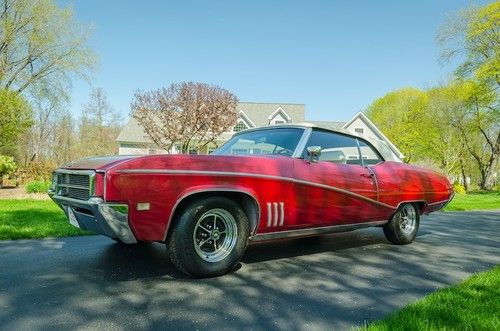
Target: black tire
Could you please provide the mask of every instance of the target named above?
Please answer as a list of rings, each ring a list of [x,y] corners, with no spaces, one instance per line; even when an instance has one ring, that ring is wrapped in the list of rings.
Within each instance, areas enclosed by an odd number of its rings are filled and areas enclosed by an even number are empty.
[[[225,274],[233,270],[240,260],[246,248],[249,236],[249,222],[244,212],[236,203],[229,199],[221,197],[210,197],[194,203],[184,209],[173,228],[167,244],[169,255],[173,265],[182,272],[194,277],[212,277]],[[212,216],[214,220],[214,225],[210,227],[209,221]],[[215,237],[218,232],[220,228],[220,234]],[[216,244],[220,245],[218,250]]]
[[[411,243],[417,235],[420,219],[420,214],[417,205],[411,203],[407,203],[400,206],[397,212],[392,217],[388,223],[383,227],[384,233],[387,239],[394,244],[403,245]]]

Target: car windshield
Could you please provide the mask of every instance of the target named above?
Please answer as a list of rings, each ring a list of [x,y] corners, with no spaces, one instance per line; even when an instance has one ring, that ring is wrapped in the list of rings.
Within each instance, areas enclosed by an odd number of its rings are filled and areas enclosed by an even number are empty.
[[[246,155],[250,154],[255,155],[273,155],[292,156],[303,133],[304,129],[298,128],[278,128],[274,129],[265,129],[246,132],[233,136],[231,139],[218,149],[211,154],[215,155]]]

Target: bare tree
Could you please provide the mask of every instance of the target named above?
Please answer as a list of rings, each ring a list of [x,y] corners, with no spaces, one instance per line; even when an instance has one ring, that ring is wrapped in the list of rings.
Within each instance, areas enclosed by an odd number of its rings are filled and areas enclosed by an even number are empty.
[[[236,107],[238,100],[234,94],[220,87],[203,83],[183,82],[173,84],[169,87],[147,92],[137,91],[131,105],[132,115],[144,129],[147,135],[156,145],[170,153],[174,144],[180,144],[182,151],[187,152],[191,143],[195,142],[202,147],[216,140],[218,136],[225,132],[235,123],[237,118]]]
[[[87,103],[83,105],[82,111],[82,115],[80,119],[80,143],[79,154],[83,156],[112,154],[116,154],[117,148],[116,139],[121,129],[121,115],[109,104],[107,95],[102,88],[96,88],[91,91],[90,99]]]
[[[69,87],[61,82],[47,81],[42,80],[39,84],[33,85],[29,90],[29,95],[33,111],[33,125],[28,131],[20,143],[20,159],[31,160],[50,159],[52,154],[54,146],[52,146],[56,132],[57,125],[60,120],[65,108],[68,106],[69,98],[68,92]]]

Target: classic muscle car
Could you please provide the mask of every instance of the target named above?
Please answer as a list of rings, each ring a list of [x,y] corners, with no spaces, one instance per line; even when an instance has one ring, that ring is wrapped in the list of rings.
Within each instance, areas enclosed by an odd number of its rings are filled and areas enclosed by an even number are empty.
[[[371,141],[343,131],[333,131],[305,124],[301,125],[281,125],[247,130],[237,133],[226,143],[210,155],[160,155],[99,157],[81,160],[62,167],[54,172],[50,196],[64,211],[74,226],[108,236],[122,243],[161,242],[167,245],[169,257],[177,268],[190,275],[200,277],[216,276],[229,272],[237,265],[249,241],[264,241],[345,231],[374,226],[382,227],[387,239],[394,244],[407,244],[413,241],[418,231],[420,216],[440,209],[452,199],[453,188],[445,177],[435,172],[400,162],[383,141]]]

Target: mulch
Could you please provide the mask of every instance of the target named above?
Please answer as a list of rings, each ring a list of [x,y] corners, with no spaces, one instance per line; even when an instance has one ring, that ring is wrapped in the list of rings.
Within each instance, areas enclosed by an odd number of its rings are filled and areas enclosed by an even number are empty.
[[[28,199],[45,200],[50,199],[48,195],[45,193],[27,193],[24,188],[25,187],[4,187],[0,189],[0,199]]]

